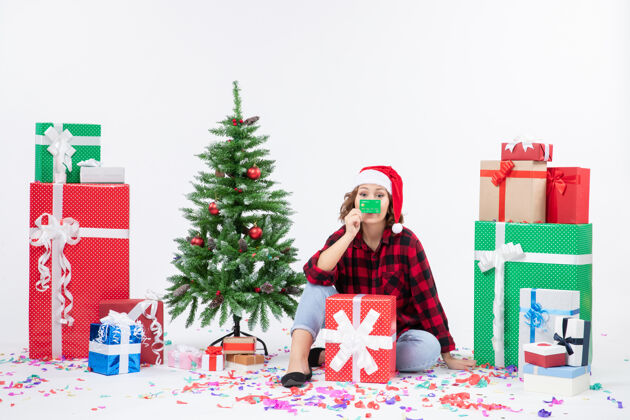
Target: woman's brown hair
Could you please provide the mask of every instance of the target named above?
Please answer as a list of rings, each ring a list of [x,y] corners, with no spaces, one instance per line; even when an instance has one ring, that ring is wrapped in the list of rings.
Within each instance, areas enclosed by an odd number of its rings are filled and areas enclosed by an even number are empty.
[[[352,191],[345,194],[344,197],[344,201],[341,206],[339,220],[345,223],[345,218],[350,211],[355,208],[354,204],[356,197],[358,193],[359,185],[352,190]],[[387,192],[389,200],[389,204],[386,217],[386,227],[390,227],[396,222],[394,216],[392,198],[391,194]],[[399,218],[399,223],[404,224],[404,219],[402,213]]]

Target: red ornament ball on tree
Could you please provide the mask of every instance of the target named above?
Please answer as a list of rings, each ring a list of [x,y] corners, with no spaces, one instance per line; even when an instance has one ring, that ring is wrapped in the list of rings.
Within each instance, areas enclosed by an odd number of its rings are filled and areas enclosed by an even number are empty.
[[[214,215],[218,215],[220,211],[219,210],[215,202],[213,202],[209,204],[209,210],[210,214]]]
[[[190,240],[190,244],[194,246],[198,246],[203,247],[204,245],[204,241],[200,236],[196,236]]]
[[[255,164],[254,166],[248,169],[247,174],[248,177],[253,180],[260,178],[261,174],[261,170]]]
[[[216,296],[220,296],[221,295],[221,291],[219,290],[217,290],[216,295]]]
[[[282,293],[286,293],[286,289],[284,288],[282,288],[280,292]]]
[[[255,226],[249,230],[249,235],[252,239],[256,240],[260,238],[261,237],[263,232],[261,228],[256,226]]]
[[[255,287],[254,290],[256,293],[260,293],[261,291],[260,287]]]

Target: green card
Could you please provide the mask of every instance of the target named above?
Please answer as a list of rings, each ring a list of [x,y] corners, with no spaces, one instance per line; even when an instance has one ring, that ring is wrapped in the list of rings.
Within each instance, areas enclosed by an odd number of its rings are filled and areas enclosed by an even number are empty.
[[[363,213],[380,213],[381,211],[381,200],[360,200],[360,211]]]

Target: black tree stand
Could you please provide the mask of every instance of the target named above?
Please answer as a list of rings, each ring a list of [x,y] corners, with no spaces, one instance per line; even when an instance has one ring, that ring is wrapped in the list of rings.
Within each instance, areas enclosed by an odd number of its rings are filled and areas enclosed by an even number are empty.
[[[241,317],[237,316],[238,315],[233,315],[234,324],[233,331],[218,339],[214,341],[211,345],[212,346],[220,342],[222,343],[223,339],[231,336],[238,337],[242,335],[250,337],[254,336],[250,334],[240,330],[240,325]],[[260,338],[256,337],[256,340],[260,342],[263,346],[265,356],[268,356],[267,346]]]

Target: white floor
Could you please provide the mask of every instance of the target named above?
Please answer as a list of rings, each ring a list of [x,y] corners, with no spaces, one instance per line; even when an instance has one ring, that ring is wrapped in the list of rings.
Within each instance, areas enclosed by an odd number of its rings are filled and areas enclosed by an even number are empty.
[[[294,393],[278,384],[288,360],[288,332],[283,328],[283,333],[270,338],[267,343],[271,354],[264,369],[254,372],[220,372],[207,374],[178,370],[162,366],[143,368],[140,373],[108,377],[88,372],[84,361],[46,363],[27,360],[25,349],[13,348],[5,343],[0,344],[0,419],[143,418],[193,419],[226,418],[292,418],[411,419],[502,418],[512,419],[538,418],[538,411],[544,409],[552,413],[550,418],[579,419],[629,419],[630,412],[627,407],[619,408],[619,403],[630,405],[630,350],[622,345],[627,339],[612,334],[595,337],[595,358],[592,369],[591,384],[600,383],[602,387],[571,398],[556,397],[563,403],[550,405],[553,394],[524,393],[522,384],[517,377],[503,378],[505,371],[494,371],[500,377],[490,377],[490,385],[483,387],[458,382],[470,377],[472,373],[451,371],[439,366],[431,372],[409,376],[398,375],[387,385],[361,384],[357,387],[351,384],[324,382],[322,369],[315,371],[312,385]],[[496,410],[451,407],[440,404],[440,399],[456,393],[469,393],[469,403],[499,404],[510,407]],[[486,369],[475,369],[474,373],[485,377],[493,371]],[[348,408],[340,408],[340,398],[352,399]],[[364,408],[354,407],[358,403],[363,403]],[[463,354],[470,354],[470,350],[463,350]]]

